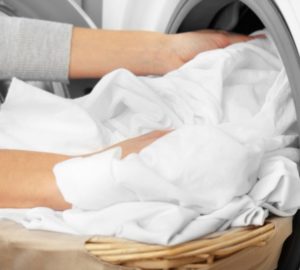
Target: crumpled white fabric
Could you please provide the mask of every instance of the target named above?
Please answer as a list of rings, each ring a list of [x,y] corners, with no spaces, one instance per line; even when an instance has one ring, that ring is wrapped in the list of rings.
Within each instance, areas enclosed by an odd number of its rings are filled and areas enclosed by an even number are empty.
[[[45,208],[21,210],[6,209],[0,210],[0,218],[8,218],[16,221],[31,229],[40,229],[79,234],[96,234],[122,237],[144,242],[168,245],[182,243],[231,226],[262,225],[269,212],[282,216],[292,216],[300,206],[300,185],[298,173],[299,151],[295,148],[298,136],[295,130],[296,114],[287,77],[275,47],[269,38],[234,45],[227,48],[203,53],[181,68],[162,77],[137,77],[125,70],[118,70],[104,77],[89,95],[75,100],[68,100],[51,95],[15,79],[0,112],[0,147],[5,148],[45,151],[74,155],[78,155],[96,151],[116,142],[158,129],[174,129],[174,131],[158,140],[137,154],[133,154],[121,160],[121,150],[117,148],[87,157],[78,157],[56,165],[54,169],[58,185],[66,200],[73,204],[73,208],[62,213]]]

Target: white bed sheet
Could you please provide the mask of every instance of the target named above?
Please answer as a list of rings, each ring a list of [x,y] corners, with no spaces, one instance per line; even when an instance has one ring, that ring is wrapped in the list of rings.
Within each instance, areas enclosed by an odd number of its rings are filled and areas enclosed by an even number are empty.
[[[60,213],[46,208],[24,209],[1,209],[0,217],[15,220],[30,229],[40,229],[79,234],[95,234],[122,237],[144,242],[168,245],[179,244],[231,226],[261,225],[270,212],[283,216],[293,215],[300,206],[300,185],[298,173],[299,151],[295,147],[298,135],[295,131],[296,114],[287,77],[280,59],[270,38],[233,45],[228,48],[202,53],[181,68],[162,77],[137,77],[125,70],[118,70],[104,77],[89,95],[75,100],[69,100],[57,97],[14,79],[0,113],[0,148],[46,151],[74,155],[80,155],[99,150],[116,142],[155,130],[168,129],[176,130],[146,148],[138,154],[132,154],[121,161],[119,148],[84,158],[75,158],[57,165],[54,170],[59,188],[67,201],[73,204],[72,209]]]

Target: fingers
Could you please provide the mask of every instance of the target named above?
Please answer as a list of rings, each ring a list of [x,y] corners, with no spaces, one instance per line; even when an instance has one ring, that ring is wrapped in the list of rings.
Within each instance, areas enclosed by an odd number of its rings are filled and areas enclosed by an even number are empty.
[[[229,40],[229,44],[239,43],[241,42],[245,42],[256,39],[262,39],[266,38],[266,35],[264,34],[259,34],[250,36],[246,35],[239,34],[233,33],[225,32],[225,36],[226,34]]]
[[[254,35],[252,36],[241,34],[236,33],[228,32],[221,30],[214,30],[209,29],[205,30],[201,30],[197,31],[196,32],[205,34],[212,37],[217,41],[218,47],[219,47],[223,48],[236,43],[245,42],[255,39],[264,38],[266,38],[266,35],[262,34]]]
[[[252,36],[243,35],[239,34],[229,33],[224,34],[227,36],[228,42],[230,44],[228,45],[242,42],[246,42],[254,39],[254,37]]]
[[[259,34],[257,35],[252,35],[251,37],[254,39],[264,39],[268,37],[264,34]]]
[[[159,138],[173,131],[174,130],[169,129],[171,130],[160,130],[151,132],[144,135],[143,136],[150,138],[148,139]]]
[[[174,130],[160,130],[158,131],[154,131],[140,136],[123,141],[117,144],[111,146],[102,150],[104,151],[117,147],[121,147],[122,151],[122,153],[121,160],[130,154],[134,153],[138,153],[143,149],[157,140],[162,137]]]

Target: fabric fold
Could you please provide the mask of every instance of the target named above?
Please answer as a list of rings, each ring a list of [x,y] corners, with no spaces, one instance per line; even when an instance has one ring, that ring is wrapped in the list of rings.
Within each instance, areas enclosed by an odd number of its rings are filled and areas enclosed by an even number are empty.
[[[300,182],[297,164],[300,158],[297,146],[296,113],[287,76],[277,51],[267,32],[267,38],[232,45],[227,48],[202,53],[177,70],[160,77],[138,77],[124,69],[117,70],[102,78],[89,95],[73,100],[66,100],[41,91],[16,79],[12,83],[7,98],[0,111],[0,147],[5,148],[53,152],[76,156],[55,166],[54,172],[58,186],[66,201],[72,204],[74,208],[61,212],[40,208],[14,211],[9,209],[0,210],[0,218],[12,219],[31,229],[40,229],[88,235],[95,234],[120,237],[154,244],[173,245],[192,240],[213,232],[225,230],[233,226],[262,225],[270,213],[282,216],[292,216],[300,206]],[[120,148],[99,152],[113,144],[152,131],[167,129],[175,130],[138,152],[121,159]]]
[[[117,182],[113,174],[113,170],[112,165],[115,159],[120,159],[121,153],[121,148],[115,148],[104,152],[86,157],[79,157],[67,160],[56,165],[53,170],[55,175],[57,184],[65,200],[70,203],[76,208],[90,210],[102,209],[113,204],[129,201],[133,201],[135,197],[133,193],[123,188]]]

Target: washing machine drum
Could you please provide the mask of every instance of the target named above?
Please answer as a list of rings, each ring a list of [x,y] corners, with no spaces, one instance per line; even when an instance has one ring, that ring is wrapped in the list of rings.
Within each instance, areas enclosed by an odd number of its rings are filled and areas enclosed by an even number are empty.
[[[248,34],[254,31],[265,27],[273,37],[281,56],[287,72],[295,101],[298,119],[300,119],[300,18],[300,0],[188,0],[186,1],[179,1],[173,13],[163,31],[171,33],[211,28],[216,29],[221,29]],[[299,130],[300,126],[298,120]]]

